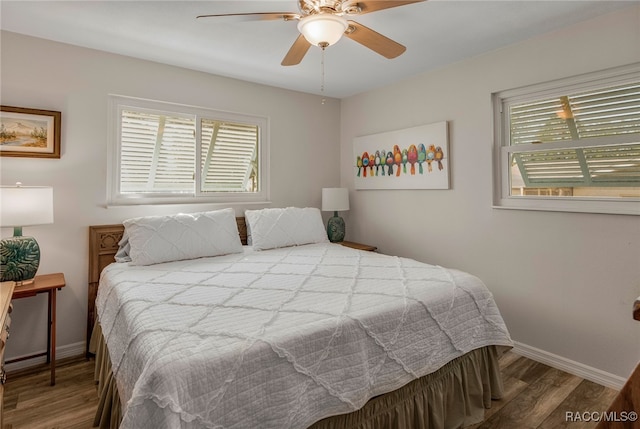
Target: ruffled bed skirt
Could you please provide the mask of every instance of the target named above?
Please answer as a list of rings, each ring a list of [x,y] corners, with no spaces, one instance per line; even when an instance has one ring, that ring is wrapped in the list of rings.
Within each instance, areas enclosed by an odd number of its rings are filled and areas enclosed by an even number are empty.
[[[397,390],[371,399],[359,410],[347,414],[329,417],[315,423],[308,429],[456,429],[472,425],[484,420],[484,410],[491,407],[491,400],[501,398],[503,390],[498,361],[499,355],[508,348],[500,346],[489,346],[474,350],[453,360],[435,372],[418,379]],[[96,355],[94,377],[98,387],[99,402],[93,426],[103,429],[117,429],[122,418],[120,399],[111,367],[109,356],[100,326],[96,324],[91,338],[90,351]]]
[[[94,418],[93,427],[98,427],[102,429],[117,429],[122,418],[120,398],[117,389],[116,381],[113,375],[111,363],[106,343],[103,336],[100,324],[96,323],[93,330],[88,351],[95,354],[95,361],[94,380],[97,384],[97,391],[99,398],[98,407]]]

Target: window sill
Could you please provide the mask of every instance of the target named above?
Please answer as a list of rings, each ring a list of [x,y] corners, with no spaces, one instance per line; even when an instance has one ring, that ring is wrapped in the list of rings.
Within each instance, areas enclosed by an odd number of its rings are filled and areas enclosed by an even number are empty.
[[[272,205],[271,201],[266,200],[254,201],[230,200],[225,201],[215,200],[197,200],[165,201],[142,201],[137,199],[124,202],[110,202],[105,205],[105,208],[110,209],[114,209],[138,206],[175,206],[179,205],[195,207],[200,206],[204,206],[215,209],[222,208],[226,208],[232,206],[241,206],[258,205],[263,206]]]
[[[492,205],[493,209],[518,210],[541,211],[583,213],[624,215],[640,215],[640,201],[635,200],[627,201],[612,201],[600,200],[596,201],[580,200],[573,200],[569,201],[565,200],[560,201],[547,198],[535,199],[504,199]]]

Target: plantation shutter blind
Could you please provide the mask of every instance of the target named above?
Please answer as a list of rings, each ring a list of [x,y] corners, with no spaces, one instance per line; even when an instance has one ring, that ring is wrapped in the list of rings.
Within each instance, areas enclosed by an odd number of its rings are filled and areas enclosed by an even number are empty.
[[[228,203],[248,203],[269,201],[269,121],[267,117],[221,111],[199,107],[114,95],[109,95],[109,114],[110,132],[108,138],[108,204],[121,205],[143,204]]]
[[[122,110],[121,117],[120,185],[122,193],[195,193],[195,164],[197,148],[195,134],[195,116],[152,113],[134,110]],[[201,192],[257,192],[257,161],[258,129],[256,125],[227,122],[208,119],[201,119]]]
[[[523,148],[522,152],[512,152],[512,162],[516,164],[526,187],[601,186],[640,186],[640,82],[601,90],[510,106],[510,146]],[[543,150],[544,145],[554,143],[555,150]],[[616,140],[626,142],[616,145]]]
[[[194,169],[196,148],[194,131],[195,127],[194,117],[166,115],[129,110],[123,110],[121,116],[120,188],[122,193],[194,193],[195,187]]]
[[[522,175],[526,187],[598,186],[640,186],[640,144],[625,145],[605,146],[551,151],[553,152],[539,151],[516,153],[512,156]]]
[[[201,192],[257,192],[257,163],[258,127],[254,125],[234,123],[202,119],[202,181]]]

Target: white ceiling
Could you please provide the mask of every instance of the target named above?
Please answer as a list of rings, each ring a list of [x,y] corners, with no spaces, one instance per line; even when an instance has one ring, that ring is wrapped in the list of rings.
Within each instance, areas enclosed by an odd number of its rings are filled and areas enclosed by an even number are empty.
[[[297,12],[297,1],[221,1],[217,0],[199,1],[46,1],[0,0],[0,28],[5,30],[259,83],[316,94],[321,94],[321,49],[312,47],[298,66],[283,67],[279,64],[298,34],[295,22],[276,21],[227,23],[214,20],[196,20],[196,15],[245,12]],[[633,6],[634,1],[558,1],[481,1],[431,0],[425,2],[374,12],[353,19],[405,45],[408,51],[396,59],[389,60],[346,38],[325,51],[325,96],[342,98],[381,86],[470,57],[474,56],[625,7]]]

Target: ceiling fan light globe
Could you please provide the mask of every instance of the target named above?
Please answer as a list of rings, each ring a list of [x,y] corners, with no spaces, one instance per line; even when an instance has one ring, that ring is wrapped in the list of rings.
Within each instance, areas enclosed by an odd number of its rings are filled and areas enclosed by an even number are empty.
[[[332,45],[338,42],[348,27],[347,20],[343,17],[325,13],[306,16],[298,22],[298,28],[305,38],[311,45],[324,47]]]

